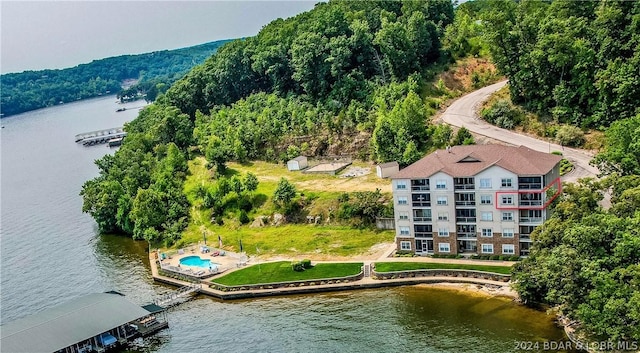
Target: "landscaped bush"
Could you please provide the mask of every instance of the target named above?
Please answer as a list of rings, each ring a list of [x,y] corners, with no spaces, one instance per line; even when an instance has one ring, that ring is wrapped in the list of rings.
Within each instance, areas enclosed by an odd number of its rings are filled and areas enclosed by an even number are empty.
[[[292,269],[297,272],[301,272],[305,270],[305,268],[301,261],[297,261],[292,263]]]
[[[492,255],[488,258],[491,260],[501,260],[501,256],[497,255]]]
[[[520,257],[516,255],[513,255],[509,257],[508,260],[509,261],[519,261]]]
[[[312,267],[311,262],[311,260],[307,259],[305,259],[301,261],[302,266],[303,264],[304,269],[308,269]]]

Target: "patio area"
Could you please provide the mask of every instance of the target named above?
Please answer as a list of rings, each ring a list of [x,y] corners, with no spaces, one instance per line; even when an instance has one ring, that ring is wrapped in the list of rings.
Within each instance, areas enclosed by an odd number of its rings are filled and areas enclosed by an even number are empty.
[[[222,273],[229,270],[245,266],[248,260],[246,255],[227,251],[222,249],[215,248],[204,245],[198,245],[176,250],[164,251],[156,250],[161,270],[170,272],[199,279],[208,278]]]

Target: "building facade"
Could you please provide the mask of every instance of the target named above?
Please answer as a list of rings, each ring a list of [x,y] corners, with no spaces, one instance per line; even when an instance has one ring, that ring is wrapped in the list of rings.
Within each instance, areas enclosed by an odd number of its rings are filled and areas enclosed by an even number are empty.
[[[518,147],[495,145],[454,146],[434,152],[402,170],[392,177],[397,251],[421,255],[432,254],[467,254],[521,256],[528,255],[531,242],[531,233],[536,226],[540,225],[549,217],[548,206],[561,192],[559,169],[560,156],[535,151],[522,146]]]

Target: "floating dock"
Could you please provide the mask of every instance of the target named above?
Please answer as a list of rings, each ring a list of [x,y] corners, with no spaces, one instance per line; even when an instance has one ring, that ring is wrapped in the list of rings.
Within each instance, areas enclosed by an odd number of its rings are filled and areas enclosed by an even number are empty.
[[[116,127],[107,129],[88,132],[75,135],[75,143],[81,143],[85,146],[107,143],[111,143],[112,139],[113,140],[121,139],[119,141],[127,135],[123,127]]]

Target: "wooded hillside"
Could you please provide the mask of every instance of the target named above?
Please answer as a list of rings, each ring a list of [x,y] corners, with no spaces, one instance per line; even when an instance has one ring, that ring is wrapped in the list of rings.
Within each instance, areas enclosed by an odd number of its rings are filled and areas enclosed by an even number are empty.
[[[186,48],[160,51],[137,55],[126,55],[97,60],[71,68],[56,70],[44,70],[5,74],[1,76],[2,88],[0,100],[2,116],[6,117],[28,111],[108,94],[118,94],[123,97],[145,95],[148,101],[153,101],[158,94],[167,90],[171,84],[180,78],[193,67],[201,63],[215,52],[217,48],[230,40],[223,40]],[[133,87],[123,90],[122,83],[126,80],[138,81]]]

